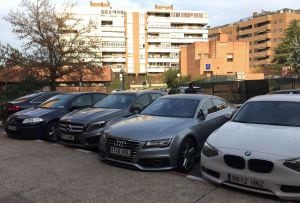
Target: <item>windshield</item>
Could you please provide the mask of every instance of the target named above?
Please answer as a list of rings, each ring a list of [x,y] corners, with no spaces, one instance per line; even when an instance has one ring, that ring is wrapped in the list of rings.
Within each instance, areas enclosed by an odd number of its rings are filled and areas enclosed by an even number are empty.
[[[172,98],[162,98],[155,101],[142,111],[142,115],[164,116],[169,117],[179,117],[190,118],[194,117],[195,112],[199,103],[199,100],[190,99]]]
[[[248,123],[261,124],[275,125],[288,126],[295,126],[300,127],[300,103],[295,102],[277,101],[261,101],[259,102],[252,102],[246,103],[234,118],[233,121],[238,122]]]
[[[22,102],[37,96],[42,94],[44,93],[34,93],[32,94],[26,95],[18,98],[12,101],[13,102]]]
[[[44,108],[52,108],[61,109],[65,108],[65,107],[69,101],[73,96],[74,95],[70,95],[66,94],[67,95],[57,95],[51,98],[40,105],[39,107]]]
[[[129,107],[129,106],[133,101],[136,97],[136,95],[134,94],[113,94],[108,96],[99,102],[94,105],[94,107],[99,108],[116,109],[124,109]]]

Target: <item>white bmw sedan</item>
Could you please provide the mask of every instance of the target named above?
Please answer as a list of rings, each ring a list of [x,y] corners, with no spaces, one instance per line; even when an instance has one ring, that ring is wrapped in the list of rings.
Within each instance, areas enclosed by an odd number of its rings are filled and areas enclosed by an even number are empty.
[[[245,190],[267,194],[275,195],[282,199],[293,200],[300,200],[300,95],[281,95],[270,95],[260,96],[250,99],[243,105],[232,119],[220,128],[213,132],[207,140],[202,150],[201,157],[201,166],[203,177],[217,184],[222,184]]]

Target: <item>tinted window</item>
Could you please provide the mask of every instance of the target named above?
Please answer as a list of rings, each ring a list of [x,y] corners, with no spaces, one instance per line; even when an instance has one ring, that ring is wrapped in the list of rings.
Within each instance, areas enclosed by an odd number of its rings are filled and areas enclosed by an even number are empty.
[[[81,107],[88,106],[92,105],[92,99],[90,94],[84,94],[86,95],[82,95],[78,97],[72,102],[72,106],[77,107]]]
[[[133,101],[136,97],[136,95],[134,94],[113,94],[108,96],[96,104],[95,103],[94,107],[101,108],[117,109],[121,109],[128,108],[129,106]]]
[[[133,106],[136,107],[140,107],[138,108],[142,109],[149,105],[150,101],[148,95],[144,95],[142,96],[141,96],[134,102]]]
[[[162,96],[161,94],[157,94],[153,93],[155,94],[150,94],[151,102]]]
[[[207,111],[209,113],[207,114],[213,113],[215,108],[211,100],[212,99],[206,99],[203,103],[201,107],[201,108],[203,111]]]
[[[39,95],[44,94],[42,93],[34,93],[32,94],[26,95],[22,97],[18,98],[11,102],[12,103],[21,102],[26,101]]]
[[[249,102],[244,105],[237,114],[234,118],[234,121],[238,122],[249,123],[264,124],[275,125],[279,125],[296,126],[300,127],[300,103],[294,102],[272,101],[263,101],[259,102]]]
[[[218,111],[224,109],[228,107],[228,103],[226,101],[219,99],[213,98],[213,102],[215,107],[215,110]]]
[[[58,93],[48,93],[50,94],[46,94],[38,97],[32,100],[31,103],[41,103],[47,100],[53,96],[57,94]]]
[[[66,94],[64,95],[57,95],[51,98],[45,102],[40,105],[41,108],[57,108],[61,109],[65,108],[65,106],[69,103],[72,98],[74,98],[74,95],[70,95]]]
[[[100,101],[106,97],[108,95],[104,94],[92,94],[93,99],[93,103],[96,103]]]
[[[190,99],[164,98],[162,99],[158,99],[156,100],[147,107],[145,109],[141,114],[146,115],[162,116],[173,117],[183,117],[190,118],[194,117],[195,112],[199,103],[199,100]]]

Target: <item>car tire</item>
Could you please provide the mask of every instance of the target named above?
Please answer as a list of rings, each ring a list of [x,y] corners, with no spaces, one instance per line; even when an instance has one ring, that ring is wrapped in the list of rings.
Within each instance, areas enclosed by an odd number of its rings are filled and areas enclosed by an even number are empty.
[[[56,140],[55,130],[56,130],[58,126],[58,122],[52,122],[48,124],[46,128],[46,130],[44,136],[46,140],[51,142],[55,142]]]
[[[194,139],[190,137],[188,137],[184,139],[180,146],[178,154],[177,165],[177,171],[184,172],[188,172],[192,170],[196,157],[196,147],[197,145]]]

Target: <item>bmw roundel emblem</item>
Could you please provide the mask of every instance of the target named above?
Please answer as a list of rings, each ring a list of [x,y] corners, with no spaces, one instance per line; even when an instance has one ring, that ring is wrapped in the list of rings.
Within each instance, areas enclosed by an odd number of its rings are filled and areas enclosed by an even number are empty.
[[[248,150],[245,152],[245,156],[251,156],[251,154],[252,154],[250,150]]]

